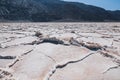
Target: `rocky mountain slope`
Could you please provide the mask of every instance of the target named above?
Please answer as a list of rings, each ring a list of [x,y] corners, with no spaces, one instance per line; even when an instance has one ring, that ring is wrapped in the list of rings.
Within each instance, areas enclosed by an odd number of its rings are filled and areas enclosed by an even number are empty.
[[[120,80],[119,73],[120,75],[120,23],[0,23],[0,80]]]
[[[120,21],[120,11],[108,11],[102,8],[94,6],[88,5],[82,3],[72,2],[67,2],[60,0],[1,0],[0,3],[0,17],[1,21],[4,20],[8,20],[13,21],[20,20],[37,21]]]

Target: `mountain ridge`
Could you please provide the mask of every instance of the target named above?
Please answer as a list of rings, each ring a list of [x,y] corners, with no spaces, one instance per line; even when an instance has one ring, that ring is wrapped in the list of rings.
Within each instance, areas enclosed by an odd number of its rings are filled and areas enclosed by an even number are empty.
[[[18,0],[5,0],[7,1],[1,0],[0,3],[0,17],[1,21],[4,20],[9,20],[11,21],[24,20],[22,21],[26,20],[36,22],[40,22],[57,21],[103,21],[120,21],[120,11],[112,11],[106,10],[102,8],[91,5],[83,4],[85,3],[73,2],[68,2],[60,0]]]

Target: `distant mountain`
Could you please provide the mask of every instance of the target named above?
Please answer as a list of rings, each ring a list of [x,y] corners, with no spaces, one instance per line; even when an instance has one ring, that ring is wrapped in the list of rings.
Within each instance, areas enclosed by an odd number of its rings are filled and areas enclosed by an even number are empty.
[[[54,21],[120,21],[120,11],[109,11],[102,8],[90,5],[82,4],[84,3],[72,2],[67,2],[60,0],[0,0],[0,18],[1,22],[3,20],[15,21],[20,20],[25,20],[37,22]]]

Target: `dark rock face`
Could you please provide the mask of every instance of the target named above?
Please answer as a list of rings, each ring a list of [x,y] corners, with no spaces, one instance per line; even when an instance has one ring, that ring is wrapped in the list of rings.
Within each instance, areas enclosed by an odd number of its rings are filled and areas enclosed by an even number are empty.
[[[71,2],[67,2],[59,0],[1,0],[0,3],[0,19],[11,20],[25,20],[37,22],[55,21],[120,21],[120,11],[108,11],[104,9],[97,7],[89,5],[83,4],[84,3]]]

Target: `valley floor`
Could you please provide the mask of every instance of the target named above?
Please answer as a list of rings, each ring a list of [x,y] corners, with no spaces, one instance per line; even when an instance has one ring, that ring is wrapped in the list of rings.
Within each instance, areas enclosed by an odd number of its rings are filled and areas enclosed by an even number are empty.
[[[119,73],[120,75],[120,23],[0,23],[0,80],[120,80]]]

